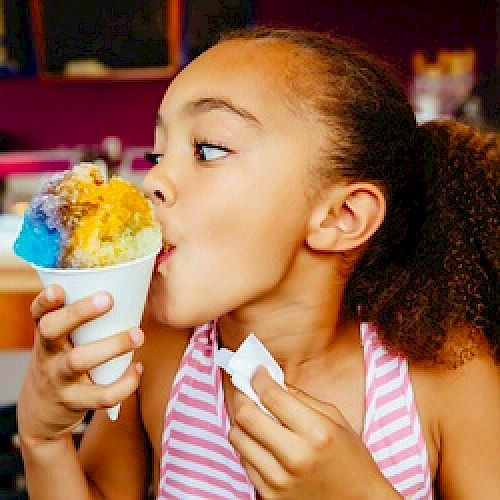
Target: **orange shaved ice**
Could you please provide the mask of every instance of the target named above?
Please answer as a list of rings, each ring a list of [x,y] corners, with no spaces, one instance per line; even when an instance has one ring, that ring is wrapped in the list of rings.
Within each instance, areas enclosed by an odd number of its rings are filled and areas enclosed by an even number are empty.
[[[61,182],[60,189],[71,201],[67,206],[65,217],[72,228],[61,267],[78,268],[101,267],[129,261],[144,256],[161,247],[161,232],[153,217],[153,208],[151,203],[136,186],[118,177],[113,177],[109,182],[105,182],[96,167],[83,164],[76,167],[73,172]]]

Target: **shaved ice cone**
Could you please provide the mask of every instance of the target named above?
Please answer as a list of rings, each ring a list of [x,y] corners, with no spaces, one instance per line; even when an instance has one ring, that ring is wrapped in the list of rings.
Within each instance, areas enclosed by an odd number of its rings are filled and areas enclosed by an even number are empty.
[[[129,262],[106,267],[85,269],[62,269],[44,268],[32,264],[45,287],[54,284],[60,285],[65,291],[65,303],[70,304],[93,293],[104,291],[109,292],[113,298],[113,306],[111,310],[102,316],[80,326],[72,333],[72,341],[76,347],[139,326],[143,312],[157,252]],[[126,370],[132,361],[132,353],[130,352],[113,359],[93,369],[89,374],[95,383],[106,385],[115,382]],[[118,416],[120,404],[106,410],[110,420],[116,420]]]
[[[23,225],[13,247],[15,253],[32,265],[37,272],[44,286],[60,284],[66,292],[66,305],[99,291],[107,291],[113,296],[114,306],[108,313],[77,328],[72,335],[73,345],[78,346],[139,326],[142,316],[156,256],[162,245],[161,229],[154,218],[153,205],[136,186],[118,177],[105,180],[95,165],[81,164],[68,171],[56,174],[45,183],[41,190],[32,200],[24,216]],[[90,374],[95,383],[109,384],[117,380],[130,365],[132,354],[128,353],[111,360],[92,370]],[[114,420],[118,417],[119,405],[108,410],[109,417]]]

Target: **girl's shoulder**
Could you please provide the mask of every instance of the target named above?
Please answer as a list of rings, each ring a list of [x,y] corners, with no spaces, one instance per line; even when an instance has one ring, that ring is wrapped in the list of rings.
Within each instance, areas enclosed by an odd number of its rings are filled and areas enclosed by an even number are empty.
[[[496,363],[487,342],[476,342],[474,350],[470,357],[455,367],[440,365],[410,363],[410,373],[421,420],[427,423],[427,438],[429,458],[433,469],[439,471],[440,489],[451,497],[467,497],[467,491],[484,491],[486,498],[493,487],[488,470],[489,466],[483,466],[479,475],[473,464],[485,463],[485,457],[489,458],[489,464],[493,464],[500,445],[500,366]]]
[[[445,410],[461,404],[465,398],[470,398],[474,392],[482,392],[481,388],[488,389],[498,389],[500,369],[500,365],[495,361],[492,351],[486,340],[478,335],[473,337],[467,335],[470,330],[465,330],[449,335],[449,342],[444,346],[441,358],[443,362],[436,364],[429,362],[419,363],[410,361],[410,370],[418,383],[423,385],[426,394],[435,398],[434,404],[439,407],[443,406]],[[446,359],[451,359],[450,363],[446,364]]]
[[[470,352],[463,351],[464,361],[453,367],[440,365],[431,367],[416,368],[428,381],[434,395],[433,401],[440,410],[444,428],[451,410],[455,413],[455,419],[462,418],[480,408],[487,408],[500,403],[500,365],[496,363],[489,345],[484,341],[474,342]]]

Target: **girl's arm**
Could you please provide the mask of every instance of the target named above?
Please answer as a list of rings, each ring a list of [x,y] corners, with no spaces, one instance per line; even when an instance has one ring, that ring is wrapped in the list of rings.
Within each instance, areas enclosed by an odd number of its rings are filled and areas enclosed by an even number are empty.
[[[18,428],[30,499],[81,500],[109,498],[132,499],[144,499],[146,472],[146,446],[139,413],[136,390],[139,386],[141,367],[147,364],[142,353],[137,352],[136,360],[117,381],[108,385],[93,384],[87,374],[91,369],[116,356],[136,349],[143,344],[143,334],[133,329],[75,348],[69,340],[70,333],[78,326],[107,312],[112,306],[111,298],[102,294],[94,295],[64,307],[64,292],[60,287],[52,286],[39,294],[32,304],[32,315],[36,324],[35,341],[29,366],[23,384],[17,407]],[[168,345],[155,353],[165,369],[177,365],[188,335],[183,336],[184,344],[171,342],[167,329],[163,337]],[[72,431],[88,410],[97,408],[96,415],[85,434],[78,454],[73,441]],[[118,403],[124,402],[117,422],[109,422],[103,410]],[[167,376],[161,379],[165,387],[170,387],[171,378]],[[180,344],[178,351],[169,347]],[[148,366],[149,373],[157,373]]]
[[[459,368],[445,373],[441,385],[441,456],[439,468],[439,486],[443,499],[490,499],[497,498],[500,491],[500,370],[484,346],[473,360],[467,362]]]
[[[119,498],[124,500],[141,499],[145,498],[147,461],[146,439],[142,426],[139,413],[138,394],[133,394],[122,405],[118,420],[114,422],[110,421],[104,411],[97,411],[85,433],[79,451],[79,460],[97,498],[110,499]]]
[[[32,304],[32,315],[36,324],[35,341],[29,366],[25,376],[17,407],[17,416],[21,450],[23,455],[30,499],[81,499],[100,498],[99,492],[88,479],[77,455],[72,436],[72,430],[83,418],[88,409],[111,407],[133,394],[139,383],[140,371],[133,363],[118,380],[108,386],[100,386],[92,383],[88,375],[89,370],[109,359],[126,352],[135,350],[142,342],[141,332],[127,331],[75,348],[69,340],[69,335],[77,326],[106,312],[113,306],[109,296],[100,294],[80,300],[64,307],[64,293],[58,286],[52,286],[40,293]],[[101,447],[109,444],[103,440]]]
[[[47,492],[51,492],[49,498],[74,499],[102,499],[119,498],[124,500],[144,498],[146,462],[145,445],[140,424],[137,415],[137,396],[133,393],[122,405],[118,421],[111,422],[103,410],[98,410],[85,433],[79,452],[76,451],[71,435],[66,435],[62,439],[41,443],[23,443],[23,455],[28,477],[30,498],[47,498]]]
[[[145,317],[141,326],[145,334],[145,342],[134,354],[134,362],[140,362],[144,368],[138,390],[123,403],[118,420],[111,423],[103,411],[97,411],[85,433],[79,451],[80,461],[94,491],[100,494],[99,498],[114,499],[144,499],[147,486],[146,482],[153,479],[156,487],[158,470],[160,457],[153,452],[148,464],[147,450],[148,444],[152,440],[152,449],[161,450],[161,442],[166,402],[183,353],[189,340],[190,330],[181,330],[149,320]]]

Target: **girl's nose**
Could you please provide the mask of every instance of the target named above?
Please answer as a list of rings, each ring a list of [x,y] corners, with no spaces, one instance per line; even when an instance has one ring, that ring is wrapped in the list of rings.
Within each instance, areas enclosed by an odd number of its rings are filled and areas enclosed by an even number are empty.
[[[154,192],[154,196],[162,202],[165,202],[166,200],[166,198],[164,194],[158,189],[157,188]]]
[[[148,172],[144,178],[143,183],[143,190],[155,205],[169,207],[174,205],[177,199],[177,191],[174,184],[168,176],[166,176],[164,172],[158,172],[157,167],[152,167]]]

